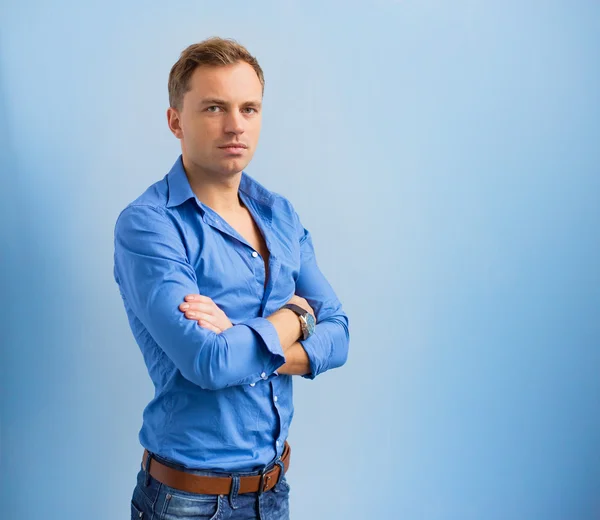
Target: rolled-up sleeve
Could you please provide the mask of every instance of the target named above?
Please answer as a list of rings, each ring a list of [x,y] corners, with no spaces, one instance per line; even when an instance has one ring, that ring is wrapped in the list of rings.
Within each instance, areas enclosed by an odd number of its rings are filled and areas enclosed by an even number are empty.
[[[129,205],[117,218],[114,236],[114,275],[123,299],[159,346],[171,360],[184,377],[204,389],[215,390],[265,379],[286,361],[275,327],[265,318],[253,318],[238,324],[218,334],[200,326],[197,321],[187,319],[179,307],[187,294],[201,293],[195,271],[189,262],[182,240],[173,224],[160,208],[144,205]]]
[[[298,216],[294,212],[296,219],[296,224],[300,242],[301,260],[301,265],[296,285],[296,294],[306,299],[311,306],[315,313],[317,323],[314,332],[307,340],[299,340],[308,356],[312,373],[301,376],[308,379],[313,379],[318,375],[328,370],[342,366],[346,362],[349,348],[349,320],[343,308],[332,287],[323,274],[318,266],[310,232],[303,227]]]

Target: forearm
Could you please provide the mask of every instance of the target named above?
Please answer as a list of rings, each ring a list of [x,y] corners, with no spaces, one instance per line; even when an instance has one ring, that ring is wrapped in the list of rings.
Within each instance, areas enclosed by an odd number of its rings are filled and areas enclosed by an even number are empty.
[[[289,309],[280,309],[266,318],[273,326],[277,332],[281,346],[284,352],[296,342],[297,342],[302,333],[299,316]]]
[[[284,350],[286,361],[286,363],[279,368],[277,370],[279,374],[294,375],[305,375],[311,372],[310,364],[308,356],[301,343],[299,342],[294,342],[291,346]]]
[[[306,352],[310,362],[310,369],[308,374],[303,374],[306,378],[313,379],[318,375],[328,370],[342,366],[347,360],[349,343],[348,320],[346,315],[340,308],[339,314],[321,321],[316,327],[314,333],[306,340],[301,340],[300,343]]]
[[[348,349],[348,335],[347,322],[344,315],[341,319],[333,319],[317,327],[314,334],[309,340],[297,341],[287,348],[283,348],[286,363],[276,370],[280,374],[305,376],[312,379],[318,374],[333,368],[343,365],[346,361]],[[311,354],[310,356],[305,349],[305,345]]]
[[[296,343],[302,332],[299,318],[294,312],[288,309],[280,309],[266,318],[255,318],[237,325],[226,330],[221,334],[212,337],[216,340],[226,337],[227,343],[225,349],[214,346],[206,351],[202,361],[197,367],[205,367],[206,371],[210,376],[210,389],[216,389],[245,384],[268,377],[276,370],[280,373],[280,369],[288,359],[286,351],[293,357],[289,360],[298,371],[298,363],[304,350],[300,344],[299,348],[302,352],[290,348]],[[240,331],[240,325],[247,325],[255,332],[255,338],[244,337],[245,327]],[[259,345],[258,336],[263,340],[264,345]],[[310,372],[309,366],[304,373]]]
[[[206,331],[211,342],[198,349],[198,354],[191,366],[180,366],[183,375],[203,388],[216,390],[227,387],[252,383],[269,376],[287,361],[283,350],[290,348],[301,335],[300,321],[295,313],[288,309],[280,309],[267,318],[254,318],[230,327],[218,334]],[[199,332],[203,329],[192,326],[191,334],[184,339],[193,342],[195,332]],[[183,342],[178,341],[180,348]]]

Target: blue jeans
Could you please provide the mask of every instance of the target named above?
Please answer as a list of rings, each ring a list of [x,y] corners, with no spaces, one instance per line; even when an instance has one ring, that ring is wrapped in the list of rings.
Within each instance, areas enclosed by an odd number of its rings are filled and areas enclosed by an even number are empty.
[[[274,488],[259,495],[258,492],[238,494],[239,476],[258,475],[259,471],[232,474],[207,471],[185,469],[188,472],[199,475],[218,476],[233,476],[234,480],[230,495],[208,495],[185,492],[165,485],[155,479],[140,466],[140,470],[137,476],[137,484],[134,489],[131,502],[131,520],[289,520],[289,486],[283,474]],[[182,466],[154,455],[155,459],[168,466],[178,469],[184,469]]]

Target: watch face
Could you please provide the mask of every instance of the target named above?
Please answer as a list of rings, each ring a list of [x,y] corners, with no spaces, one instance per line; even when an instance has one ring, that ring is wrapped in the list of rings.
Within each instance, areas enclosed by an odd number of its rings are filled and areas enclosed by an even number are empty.
[[[313,333],[315,328],[315,320],[313,316],[309,313],[307,313],[306,318],[307,327],[309,335]]]

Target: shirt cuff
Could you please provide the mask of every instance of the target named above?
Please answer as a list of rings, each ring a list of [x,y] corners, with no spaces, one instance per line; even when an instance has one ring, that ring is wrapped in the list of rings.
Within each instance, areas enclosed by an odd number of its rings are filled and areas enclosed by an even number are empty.
[[[307,354],[309,361],[310,369],[310,373],[301,375],[302,378],[313,380],[322,370],[321,368],[322,364],[317,353],[317,349],[315,348],[315,339],[316,337],[314,332],[311,336],[305,340],[301,339],[299,341],[303,348]],[[317,338],[316,342],[318,342]]]
[[[287,361],[286,360],[276,329],[273,324],[268,320],[264,318],[253,318],[240,324],[248,327],[256,333],[261,339],[266,351],[270,356],[266,363],[262,373],[258,374],[258,378],[264,378],[262,374],[272,374]]]

